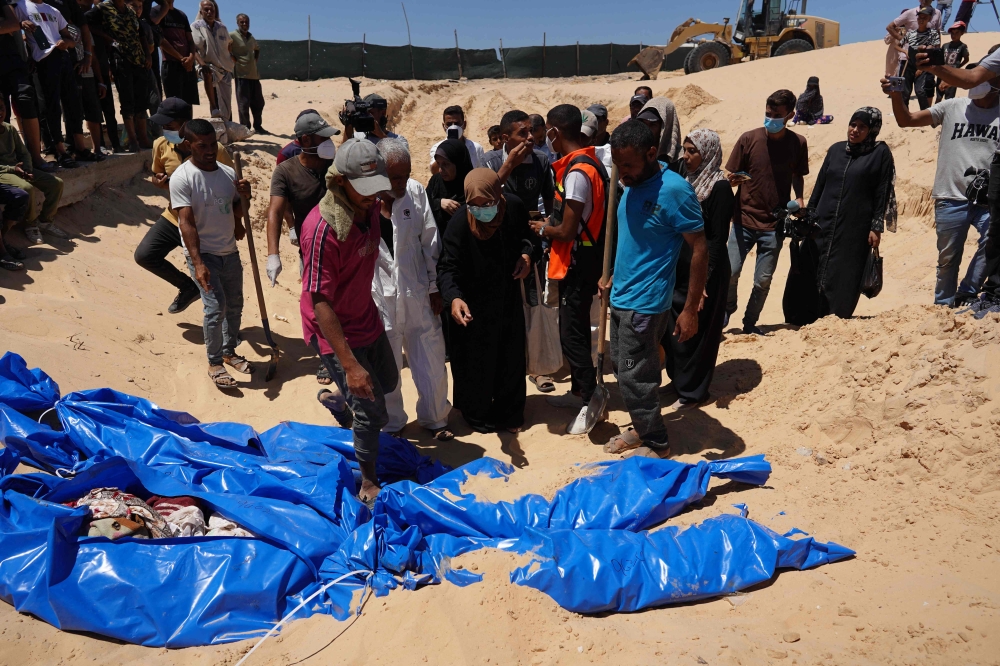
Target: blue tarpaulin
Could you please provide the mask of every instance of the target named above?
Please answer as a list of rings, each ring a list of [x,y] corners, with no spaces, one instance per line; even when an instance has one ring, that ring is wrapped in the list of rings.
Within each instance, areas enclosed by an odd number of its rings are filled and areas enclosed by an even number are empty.
[[[299,614],[322,612],[344,620],[351,612],[352,593],[367,583],[377,594],[444,581],[465,586],[482,577],[450,566],[450,558],[487,546],[532,554],[533,564],[511,572],[511,582],[541,589],[566,608],[583,613],[636,610],[734,592],[769,579],[781,568],[805,569],[853,555],[840,545],[776,534],[744,516],[721,516],[685,530],[659,526],[705,496],[712,477],[750,485],[764,485],[772,469],[762,456],[694,464],[643,458],[593,464],[551,498],[528,494],[512,502],[488,502],[462,490],[469,476],[485,475],[501,482],[515,472],[510,465],[485,457],[453,471],[422,456],[408,440],[382,436],[378,472],[383,488],[372,513],[355,498],[357,469],[349,430],[287,422],[261,433],[238,423],[202,423],[189,414],[162,409],[149,401],[105,388],[60,396],[57,385],[41,370],[30,370],[19,356],[8,353],[0,361],[0,534],[0,598],[62,629],[92,632],[143,645],[177,647],[227,642],[260,635],[303,599],[350,571],[370,573],[329,588]],[[85,536],[89,510],[63,505],[99,487],[116,487],[136,495],[189,496],[254,533],[257,538],[203,537],[150,540]],[[19,461],[54,474],[13,475]],[[51,408],[59,418],[55,429],[32,418]]]

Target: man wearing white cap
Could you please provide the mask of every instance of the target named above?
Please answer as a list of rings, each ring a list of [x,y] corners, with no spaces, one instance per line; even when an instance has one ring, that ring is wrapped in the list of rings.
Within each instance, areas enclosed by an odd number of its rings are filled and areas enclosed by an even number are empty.
[[[416,413],[419,424],[430,431],[438,441],[450,441],[454,436],[447,427],[451,405],[448,399],[448,380],[445,359],[445,346],[440,315],[443,305],[437,284],[437,265],[441,252],[441,241],[427,195],[422,185],[411,177],[411,157],[406,145],[401,140],[385,138],[378,143],[378,151],[385,161],[392,189],[381,195],[378,206],[381,229],[380,257],[373,287],[381,301],[379,305],[398,371],[402,369],[404,350],[417,393]],[[385,397],[389,420],[383,431],[397,434],[408,422],[399,386]]]
[[[354,446],[362,477],[359,499],[371,507],[380,490],[375,472],[380,432],[388,421],[385,395],[395,390],[399,377],[393,354],[371,291],[379,253],[380,233],[378,194],[391,189],[384,161],[374,144],[366,140],[348,139],[338,150],[333,165],[328,169],[326,181],[328,191],[302,224],[300,237],[303,271],[300,310],[305,341],[316,349],[345,399],[347,404],[325,404],[342,424],[353,421]]]

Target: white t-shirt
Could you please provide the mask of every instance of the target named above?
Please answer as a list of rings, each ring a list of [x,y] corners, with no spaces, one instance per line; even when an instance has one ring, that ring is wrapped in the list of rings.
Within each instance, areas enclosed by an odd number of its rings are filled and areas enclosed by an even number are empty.
[[[594,147],[596,155],[605,167],[610,177],[613,166],[611,148],[610,143],[603,146],[596,146]]]
[[[970,99],[966,97],[946,100],[931,107],[932,126],[941,128],[936,172],[932,195],[933,199],[966,200],[966,187],[973,177],[964,175],[968,168],[989,169],[994,153],[997,149],[1000,127],[1000,104],[987,108],[980,108]]]
[[[472,164],[473,168],[480,168],[485,166],[484,155],[484,151],[483,146],[465,137],[464,139]],[[430,161],[434,162],[435,155],[439,146],[445,141],[441,140],[434,144],[430,150]]]
[[[34,2],[30,0],[20,0],[17,5],[15,13],[19,21],[29,20],[40,27],[32,33],[27,35],[26,42],[32,57],[36,62],[40,61],[51,53],[57,43],[63,39],[59,31],[66,28],[68,24],[65,19],[59,11],[47,4]],[[39,46],[38,40],[49,42],[44,49]]]
[[[579,229],[582,230],[583,224],[590,219],[593,209],[593,202],[592,185],[590,180],[584,172],[580,171],[571,171],[564,179],[565,193],[563,199],[577,201],[583,203],[584,207]]]
[[[233,203],[240,200],[236,187],[234,169],[219,163],[216,171],[203,171],[191,161],[187,161],[175,170],[169,180],[171,207],[179,213],[178,208],[190,207],[194,214],[195,224],[199,237],[199,252],[223,256],[237,252],[234,225]]]

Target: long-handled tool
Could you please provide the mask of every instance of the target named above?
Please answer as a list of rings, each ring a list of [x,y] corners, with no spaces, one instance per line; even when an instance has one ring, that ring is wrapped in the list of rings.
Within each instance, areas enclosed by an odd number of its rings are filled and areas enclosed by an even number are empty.
[[[609,393],[604,382],[604,361],[606,350],[606,340],[607,324],[610,290],[605,289],[601,298],[601,311],[599,325],[598,354],[597,361],[597,387],[587,407],[586,422],[586,433],[590,432],[604,415],[609,399]],[[614,231],[617,220],[617,203],[618,169],[615,164],[612,169],[607,197],[605,243],[603,263],[602,282],[606,283],[610,276],[614,237]]]
[[[253,239],[249,210],[249,201],[241,194],[243,219],[246,231],[246,237],[249,249],[250,261],[255,284],[256,292],[263,328],[267,342],[271,348],[271,355],[265,375],[265,381],[269,381],[275,376],[279,355],[279,349],[272,336],[265,304]],[[242,165],[240,153],[236,152],[234,156],[235,170],[237,181],[242,180]]]

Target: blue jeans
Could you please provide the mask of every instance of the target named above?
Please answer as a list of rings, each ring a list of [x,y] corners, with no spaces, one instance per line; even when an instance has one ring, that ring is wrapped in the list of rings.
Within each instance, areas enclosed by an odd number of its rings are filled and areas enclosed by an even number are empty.
[[[775,231],[759,231],[747,229],[738,224],[734,224],[731,229],[728,248],[732,274],[730,279],[727,303],[727,312],[731,315],[737,311],[738,282],[745,258],[751,249],[755,247],[757,252],[752,291],[748,302],[743,320],[744,327],[755,326],[765,303],[776,267],[782,244],[778,239]]]
[[[204,337],[209,365],[222,365],[224,357],[233,356],[240,341],[239,335],[244,301],[243,290],[243,271],[239,251],[224,256],[202,253],[203,262],[210,272],[209,283],[212,291],[206,292],[199,286],[204,315],[203,322]],[[186,257],[190,275],[195,278],[194,267],[190,257]]]
[[[973,296],[978,293],[986,276],[986,262],[985,255],[987,232],[990,222],[989,207],[971,204],[966,200],[938,200],[935,204],[935,224],[937,235],[938,261],[934,303],[941,305],[953,305],[956,294]],[[960,286],[957,285],[963,249],[970,227],[975,227],[979,235],[978,246]]]

